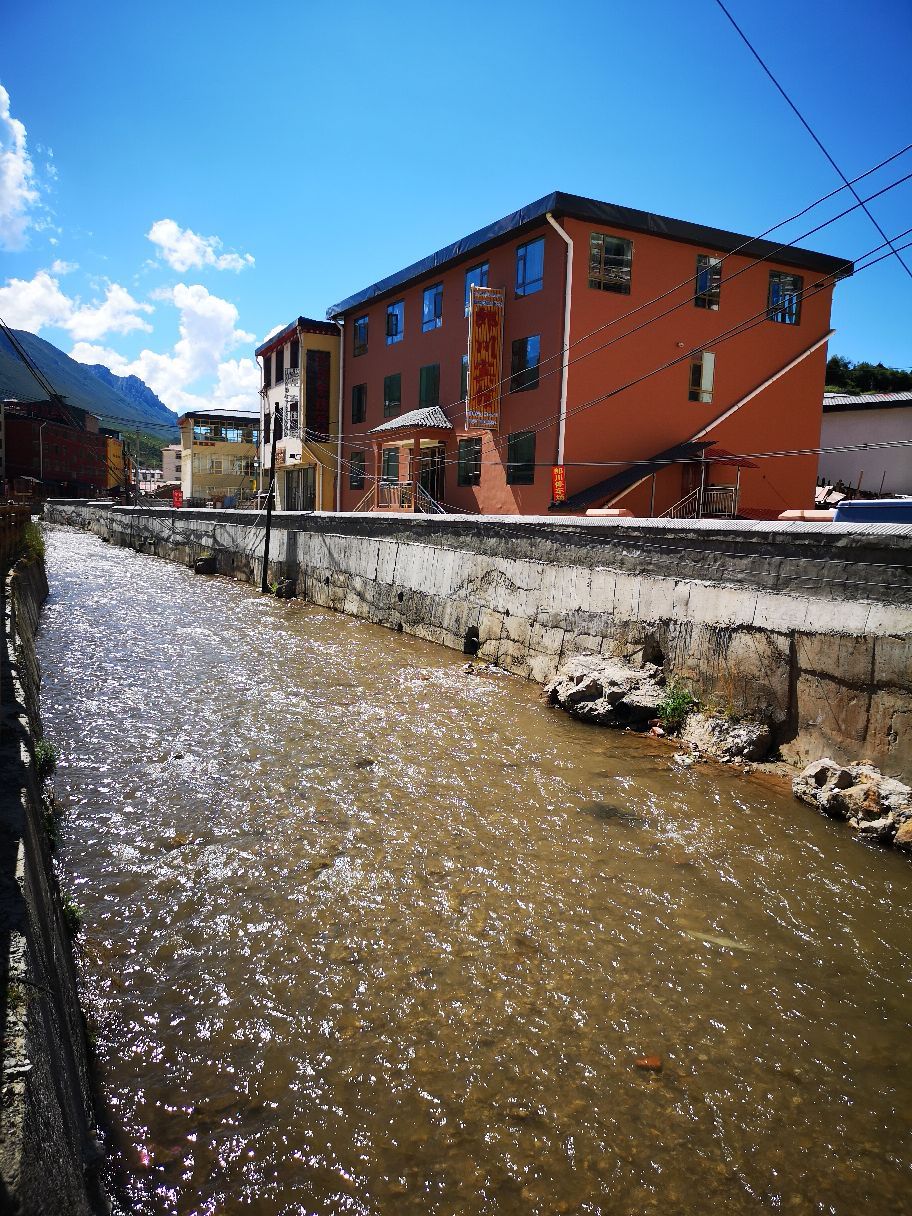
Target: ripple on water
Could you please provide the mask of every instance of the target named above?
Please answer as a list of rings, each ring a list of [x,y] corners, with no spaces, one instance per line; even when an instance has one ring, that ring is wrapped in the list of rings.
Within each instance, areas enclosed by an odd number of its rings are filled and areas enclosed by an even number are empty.
[[[61,528],[47,531],[52,592],[40,637],[46,730],[62,747],[57,787],[65,808],[62,879],[87,910],[80,982],[98,1034],[103,1087],[117,1125],[127,1201],[136,1213],[599,1213],[899,1212],[908,1199],[909,1155],[909,865],[859,846],[840,829],[766,788],[717,772],[674,771],[661,744],[596,731],[544,707],[532,685],[462,672],[463,658],[407,637],[126,552]],[[636,1057],[660,1054],[661,1072],[638,1071]]]

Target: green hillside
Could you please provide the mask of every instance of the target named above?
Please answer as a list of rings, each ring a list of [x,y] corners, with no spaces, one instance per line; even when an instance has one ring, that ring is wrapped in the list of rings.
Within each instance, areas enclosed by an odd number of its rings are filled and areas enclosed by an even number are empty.
[[[55,390],[71,404],[99,416],[105,426],[126,432],[138,430],[159,437],[163,445],[177,441],[176,415],[148,390],[142,400],[131,399],[117,388],[101,379],[87,366],[75,361],[50,343],[25,331],[13,331],[16,337]],[[35,400],[46,395],[14,350],[5,335],[0,330],[0,399]]]

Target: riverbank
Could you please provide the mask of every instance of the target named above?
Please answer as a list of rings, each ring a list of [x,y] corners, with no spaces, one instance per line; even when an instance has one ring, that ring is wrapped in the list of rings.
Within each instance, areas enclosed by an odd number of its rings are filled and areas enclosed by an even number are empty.
[[[94,1129],[87,1043],[77,992],[71,940],[53,871],[47,825],[53,814],[42,787],[50,753],[42,744],[39,692],[40,675],[34,647],[39,614],[49,590],[42,557],[36,554],[15,564],[2,585],[4,628],[0,651],[3,723],[0,732],[0,959],[2,1034],[2,1099],[0,1103],[0,1210],[31,1216],[87,1216],[104,1209],[96,1176],[104,1155]]]
[[[590,727],[546,705],[536,684],[475,664],[459,652],[296,600],[278,600],[230,578],[208,578],[71,529],[46,529],[52,595],[39,632],[44,725],[61,750],[54,784],[63,812],[58,863],[62,887],[85,909],[79,956],[80,990],[97,1036],[98,1080],[112,1118],[110,1149],[130,1216],[256,1209],[263,1216],[285,1213],[482,1216],[591,1210],[738,1216],[901,1211],[908,1192],[908,1139],[895,1117],[912,1085],[908,1030],[912,888],[905,858],[857,845],[844,827],[731,766],[673,765],[665,740]],[[663,1061],[658,1073],[636,1066],[653,1056]]]
[[[595,655],[660,666],[669,681],[683,681],[698,700],[734,716],[765,722],[780,756],[798,769],[826,755],[843,764],[863,760],[907,782],[912,773],[912,527],[879,525],[754,524],[737,522],[453,517],[278,513],[274,518],[268,581],[286,594],[460,650],[544,685],[577,656]],[[257,585],[262,577],[263,521],[256,513],[113,507],[76,500],[52,500],[45,509],[48,521],[87,528],[108,541],[189,565],[206,558],[209,570]]]

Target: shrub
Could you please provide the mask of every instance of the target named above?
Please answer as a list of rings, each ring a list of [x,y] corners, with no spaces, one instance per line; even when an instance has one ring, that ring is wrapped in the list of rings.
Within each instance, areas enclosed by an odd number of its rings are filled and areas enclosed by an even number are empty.
[[[36,522],[31,519],[25,526],[22,539],[23,555],[30,560],[44,559],[45,554],[45,542],[42,530]]]
[[[36,769],[39,777],[42,781],[49,780],[56,768],[59,752],[55,745],[50,741],[43,739],[36,744],[35,753]]]
[[[62,904],[62,909],[63,919],[70,936],[75,939],[78,935],[82,926],[84,917],[83,911],[75,901],[70,898],[66,898]]]
[[[662,726],[668,733],[676,733],[681,729],[687,717],[697,707],[697,702],[687,686],[681,681],[675,680],[668,684],[663,701],[659,705],[658,716]]]

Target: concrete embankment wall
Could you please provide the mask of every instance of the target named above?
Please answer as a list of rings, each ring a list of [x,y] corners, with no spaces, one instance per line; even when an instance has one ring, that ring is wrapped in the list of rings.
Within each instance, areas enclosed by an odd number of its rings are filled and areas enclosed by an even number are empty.
[[[52,869],[41,784],[36,767],[36,745],[42,736],[38,699],[39,675],[34,646],[40,608],[48,592],[43,562],[37,558],[17,564],[3,583],[4,631],[0,656],[2,684],[2,722],[0,726],[0,947],[2,1040],[2,1099],[0,1103],[0,1211],[47,1216],[86,1216],[103,1208],[96,1172],[102,1156],[94,1134],[86,1041],[77,994],[71,942]]]
[[[290,581],[291,592],[321,605],[462,650],[477,635],[479,657],[543,683],[570,657],[590,653],[663,663],[668,677],[684,679],[703,700],[733,714],[759,716],[770,722],[784,757],[799,764],[826,754],[845,762],[864,759],[897,776],[912,776],[912,527],[879,525],[755,524],[736,522],[356,515],[279,513],[274,519],[269,579]],[[94,506],[79,501],[54,501],[45,508],[48,521],[86,527],[114,543],[188,564],[211,554],[218,573],[258,583],[262,566],[263,517],[250,513]]]

